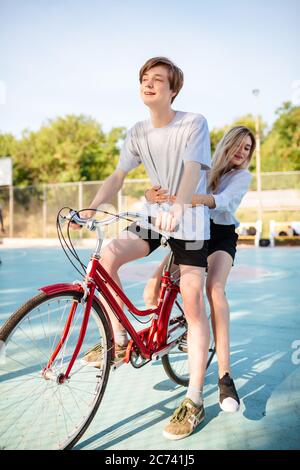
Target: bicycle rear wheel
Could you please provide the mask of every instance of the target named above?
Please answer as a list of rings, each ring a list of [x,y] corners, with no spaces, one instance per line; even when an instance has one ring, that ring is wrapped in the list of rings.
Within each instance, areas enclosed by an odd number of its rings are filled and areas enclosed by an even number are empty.
[[[183,308],[181,295],[178,294],[174,302],[170,316],[168,330],[170,331],[174,330],[174,332],[169,335],[168,343],[177,338],[179,339],[176,345],[169,353],[162,357],[162,362],[165,372],[172,381],[183,386],[188,386],[189,380],[189,371],[188,364],[187,343],[186,337],[187,329],[187,322],[186,322]],[[210,342],[207,365],[206,368],[208,368],[215,354],[215,346],[212,331],[210,337],[211,338]],[[175,328],[177,324],[178,328]]]
[[[82,295],[77,290],[48,295],[43,292],[30,300],[16,311],[0,330],[0,341],[2,348],[0,368],[0,449],[68,449],[74,446],[90,424],[99,406],[105,390],[110,370],[112,341],[110,327],[104,314],[97,302],[93,302],[84,342],[71,371],[70,379],[61,384],[55,378],[65,371],[76,345],[85,308],[80,302]],[[76,310],[68,336],[58,355],[51,366],[52,378],[47,380],[42,373],[59,341],[71,308],[75,301]],[[80,362],[87,349],[98,343],[102,344],[103,358],[100,370]]]
[[[184,313],[181,295],[178,293],[173,305],[169,320],[168,331],[168,343],[178,339],[176,345],[172,348],[170,352],[162,357],[162,363],[166,373],[171,380],[180,385],[187,386],[189,381],[188,360],[187,352],[182,348],[184,340],[184,337],[187,331],[187,324]]]

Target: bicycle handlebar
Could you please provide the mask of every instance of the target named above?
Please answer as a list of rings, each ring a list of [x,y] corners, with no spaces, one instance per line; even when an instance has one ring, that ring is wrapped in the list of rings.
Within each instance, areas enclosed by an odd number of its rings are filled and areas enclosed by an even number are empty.
[[[128,211],[113,215],[110,217],[102,221],[99,221],[93,218],[86,219],[79,217],[78,212],[74,210],[70,210],[70,213],[66,216],[60,216],[60,220],[62,224],[67,220],[78,225],[82,227],[85,226],[88,230],[92,231],[96,230],[99,226],[103,226],[111,224],[115,221],[124,219],[130,221],[126,217],[132,217],[136,219],[141,219],[145,220],[145,214],[141,212]],[[147,222],[155,226],[156,221],[156,217],[147,216]],[[169,238],[170,235],[163,231],[156,230],[160,233],[166,238]],[[177,225],[174,231],[178,230],[179,225]]]
[[[143,213],[139,212],[135,212],[129,211],[119,213],[121,214],[116,214],[102,221],[99,221],[93,218],[85,219],[87,218],[81,218],[76,211],[72,210],[74,211],[70,211],[69,215],[65,216],[61,216],[62,221],[68,220],[80,226],[86,226],[90,230],[95,230],[97,225],[103,226],[108,225],[119,219],[125,219],[128,217],[132,217],[136,219],[141,219],[145,217]],[[150,216],[148,218],[148,222],[155,225],[155,218]]]

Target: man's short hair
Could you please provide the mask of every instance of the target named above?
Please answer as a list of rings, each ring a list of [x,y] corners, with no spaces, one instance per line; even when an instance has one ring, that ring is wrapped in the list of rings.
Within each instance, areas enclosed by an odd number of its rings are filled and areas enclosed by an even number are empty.
[[[181,69],[177,66],[169,59],[165,57],[155,57],[146,61],[146,62],[141,68],[139,74],[139,80],[142,84],[142,79],[145,73],[146,73],[151,69],[156,66],[160,65],[166,67],[168,70],[168,75],[170,87],[172,91],[176,92],[176,95],[172,98],[171,103],[172,103],[180,91],[183,85],[184,79],[184,75]]]

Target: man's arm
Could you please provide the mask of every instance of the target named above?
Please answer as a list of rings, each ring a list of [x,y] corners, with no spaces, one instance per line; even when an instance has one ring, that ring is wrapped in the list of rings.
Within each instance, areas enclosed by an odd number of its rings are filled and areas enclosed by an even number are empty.
[[[113,198],[116,195],[123,185],[124,180],[127,173],[120,169],[116,169],[104,182],[98,191],[92,202],[90,204],[88,210],[82,211],[80,213],[80,217],[88,219],[95,215],[95,210],[102,204],[110,202]],[[71,227],[74,229],[79,229],[80,227],[76,224],[71,223]]]
[[[175,203],[173,204],[168,212],[160,212],[156,220],[156,226],[159,230],[168,231],[173,231],[180,221],[186,208],[191,206],[193,196],[199,183],[200,178],[201,164],[194,161],[187,161],[184,165],[184,170]]]
[[[184,211],[187,205],[191,205],[193,196],[196,191],[200,178],[201,164],[193,161],[189,161],[184,164],[184,170],[182,178],[179,187],[176,199],[176,204],[182,207],[182,211]]]
[[[123,170],[116,169],[105,181],[99,189],[96,195],[90,205],[90,210],[96,209],[102,204],[110,202],[113,198],[116,195],[123,185],[126,174]]]

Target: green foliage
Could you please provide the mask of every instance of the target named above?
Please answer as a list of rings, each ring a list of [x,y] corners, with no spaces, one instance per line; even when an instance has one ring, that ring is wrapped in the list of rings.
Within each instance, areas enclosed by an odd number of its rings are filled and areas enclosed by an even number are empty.
[[[256,132],[256,117],[251,114],[246,115],[236,119],[230,127],[241,125],[248,127],[253,133],[255,136]],[[260,137],[262,141],[264,139],[265,131],[267,127],[267,125],[262,119],[260,115],[259,117],[259,121]]]
[[[124,136],[124,128],[116,128],[105,134],[97,121],[89,117],[69,115],[65,117],[50,121],[39,130],[35,132],[24,131],[21,139],[17,140],[7,134],[0,135],[0,155],[12,155],[14,167],[14,185],[35,185],[40,183],[67,182],[87,180],[97,180],[105,178],[113,171],[118,160],[119,150],[118,143]]]
[[[264,142],[262,148],[262,171],[295,171],[300,170],[300,106],[293,106],[290,102],[286,102],[275,112],[278,116]]]
[[[17,141],[13,135],[11,134],[0,134],[0,157],[11,156],[14,154],[17,143]]]
[[[50,120],[36,132],[24,131],[21,138],[17,139],[11,134],[0,134],[0,156],[13,156],[13,169],[14,185],[30,186],[43,183],[102,180],[108,177],[114,170],[118,161],[120,150],[120,146],[125,136],[125,128],[114,128],[109,133],[104,133],[100,124],[92,118],[84,115],[70,115],[54,120]],[[277,111],[278,118],[269,132],[266,136],[266,125],[260,117],[261,146],[262,171],[277,171],[300,170],[300,108],[286,101]],[[216,146],[226,131],[237,125],[244,125],[248,127],[255,133],[255,116],[248,114],[237,119],[230,125],[214,129],[210,132],[212,153],[215,151]],[[141,165],[128,174],[128,178],[147,178],[145,167]],[[255,154],[251,163],[250,170],[255,170]]]
[[[221,139],[227,130],[229,130],[230,126],[226,126],[222,128],[214,128],[210,133],[211,145],[211,147],[212,157],[216,149],[216,147],[218,143]]]
[[[91,181],[94,180],[103,180],[109,176],[114,170],[118,162],[119,154],[120,152],[118,142],[125,137],[125,133],[123,128],[115,128],[105,135],[102,133],[101,139],[96,137],[83,149],[81,159],[81,180]]]

